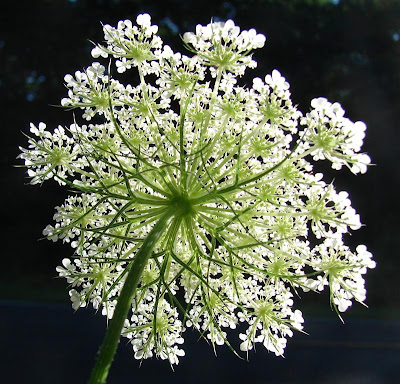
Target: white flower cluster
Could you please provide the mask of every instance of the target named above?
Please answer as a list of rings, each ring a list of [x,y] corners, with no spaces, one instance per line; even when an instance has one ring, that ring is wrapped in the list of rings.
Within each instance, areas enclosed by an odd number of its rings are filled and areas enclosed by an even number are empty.
[[[171,306],[164,298],[157,303],[155,294],[148,294],[135,309],[130,321],[126,320],[123,335],[130,339],[135,353],[134,357],[140,360],[152,357],[154,354],[163,360],[168,359],[171,364],[178,364],[180,357],[185,355],[185,352],[178,346],[183,344],[184,340],[181,335],[184,329],[181,322],[178,318],[178,312],[176,308]]]
[[[100,115],[106,113],[109,107],[109,92],[114,96],[118,95],[118,90],[122,88],[116,80],[111,80],[110,85],[108,75],[104,75],[105,67],[97,62],[95,62],[83,73],[77,70],[74,77],[68,74],[64,78],[67,88],[69,88],[68,97],[61,100],[61,105],[65,107],[70,107],[74,108],[79,107],[85,110],[83,117],[87,120],[91,120],[91,118],[97,114]]]
[[[316,270],[320,270],[324,272],[324,276],[319,276],[317,281],[310,282],[315,285],[321,291],[326,284],[330,287],[332,303],[337,306],[340,312],[346,311],[352,304],[353,298],[362,303],[366,298],[366,294],[365,283],[362,275],[366,273],[368,268],[375,268],[376,264],[372,259],[372,254],[366,250],[365,245],[359,245],[356,250],[355,254],[351,253],[348,247],[344,245],[342,241],[327,239],[324,243],[315,248],[315,259]]]
[[[20,147],[21,153],[18,157],[23,159],[28,169],[28,175],[31,179],[31,184],[36,184],[56,176],[60,178],[60,182],[62,184],[61,178],[65,177],[73,174],[76,168],[81,168],[82,164],[78,158],[79,151],[77,143],[70,137],[67,136],[63,127],[59,125],[52,133],[46,130],[46,124],[40,122],[38,127],[31,123],[30,128],[30,132],[34,134],[37,138],[29,137],[28,141],[29,145],[28,150]]]
[[[308,131],[306,132],[305,139],[311,146],[309,150],[313,156],[314,160],[318,160],[326,158],[332,162],[332,168],[339,170],[344,165],[348,167],[354,174],[367,172],[367,167],[371,161],[367,154],[359,153],[365,136],[366,125],[361,121],[353,122],[344,117],[344,111],[339,103],[330,103],[326,98],[322,97],[312,100],[311,105],[314,109],[307,114],[302,123],[308,126]]]
[[[156,35],[158,27],[151,24],[151,20],[150,16],[146,14],[142,14],[137,17],[137,26],[134,26],[130,20],[119,21],[117,28],[106,25],[103,27],[105,39],[107,46],[98,45],[92,51],[92,56],[96,58],[100,57],[107,58],[109,54],[120,60],[116,60],[117,72],[122,73],[131,68],[155,59],[160,54],[159,50],[162,46],[162,41],[160,37]],[[145,72],[151,72],[151,68],[145,65]]]
[[[91,304],[111,319],[129,271],[142,245],[162,217],[171,211],[165,230],[160,235],[140,278],[122,334],[130,340],[137,360],[156,356],[176,364],[184,354],[182,334],[187,327],[194,327],[215,346],[229,342],[229,331],[240,327],[240,350],[249,351],[259,342],[278,356],[283,355],[287,340],[295,330],[303,330],[303,314],[294,307],[294,292],[329,289],[332,307],[344,312],[354,300],[364,302],[366,295],[363,276],[375,264],[365,246],[361,245],[353,252],[344,244],[346,232],[361,228],[360,218],[352,207],[348,194],[323,181],[323,174],[313,172],[312,160],[328,159],[336,170],[345,165],[354,173],[364,173],[370,161],[368,155],[360,153],[366,124],[347,120],[340,105],[321,98],[312,100],[312,110],[304,116],[292,103],[289,84],[276,69],[263,79],[255,78],[250,89],[239,85],[237,76],[255,65],[251,51],[264,45],[265,37],[254,30],[242,31],[231,21],[196,27],[196,33],[186,33],[183,40],[195,55],[190,57],[174,52],[160,40],[148,14],[138,16],[136,26],[129,20],[119,22],[117,28],[104,25],[105,45],[97,45],[92,52],[95,58],[113,56],[119,74],[136,66],[140,80],[138,85],[122,85],[97,61],[83,71],[64,76],[69,95],[60,102],[69,109],[81,109],[88,124],[73,123],[69,128],[58,127],[51,134],[43,123],[30,128],[34,136],[21,154],[33,184],[52,178],[77,191],[56,209],[55,224],[46,227],[44,233],[50,240],[68,242],[75,252],[71,259],[64,259],[57,271],[71,286],[70,295],[74,309]]]
[[[240,28],[234,24],[231,19],[226,22],[214,22],[206,26],[196,25],[196,33],[186,32],[183,36],[184,42],[202,59],[204,65],[208,65],[212,68],[218,67],[238,75],[243,75],[247,67],[252,68],[256,68],[256,63],[248,54],[254,49],[263,47],[266,39],[264,35],[256,33],[255,29],[240,32]]]
[[[262,290],[258,284],[253,284],[247,289],[247,293],[252,310],[250,314],[241,312],[239,314],[240,320],[249,324],[249,326],[244,334],[238,335],[242,341],[240,348],[243,351],[248,351],[252,349],[255,342],[259,342],[263,344],[267,350],[274,352],[276,356],[280,356],[284,354],[284,350],[287,342],[287,337],[292,337],[293,333],[292,329],[302,330],[304,321],[300,310],[292,311],[291,307],[293,303],[292,294],[288,292],[283,283],[279,282],[278,284],[266,286]]]

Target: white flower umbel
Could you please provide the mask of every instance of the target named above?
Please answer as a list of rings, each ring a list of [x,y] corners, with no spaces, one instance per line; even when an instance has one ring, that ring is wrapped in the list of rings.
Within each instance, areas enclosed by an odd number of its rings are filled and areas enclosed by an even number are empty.
[[[184,354],[182,346],[184,328],[194,327],[215,346],[227,343],[238,324],[245,324],[244,333],[239,333],[241,351],[249,351],[259,342],[278,356],[283,356],[288,337],[304,327],[302,314],[294,305],[295,292],[330,289],[331,305],[342,313],[355,301],[364,302],[366,295],[363,276],[375,264],[365,246],[361,245],[353,252],[345,244],[345,234],[361,227],[359,216],[352,207],[348,194],[323,181],[323,174],[313,174],[312,161],[328,159],[336,170],[345,165],[354,173],[364,173],[370,160],[367,154],[360,154],[366,124],[347,120],[340,105],[319,97],[311,102],[312,110],[304,116],[291,101],[289,84],[276,69],[263,79],[255,78],[250,89],[239,85],[238,77],[255,64],[251,50],[264,46],[265,37],[253,30],[242,31],[230,20],[196,27],[196,33],[186,33],[183,38],[193,57],[175,53],[160,40],[148,14],[138,15],[136,26],[129,20],[119,22],[117,28],[104,25],[105,45],[97,45],[91,53],[97,59],[113,56],[117,74],[135,68],[139,75],[139,85],[123,85],[99,62],[92,63],[87,69],[64,77],[69,95],[61,101],[66,108],[80,110],[89,124],[76,122],[67,128],[57,127],[52,134],[43,123],[31,126],[32,137],[21,153],[33,185],[51,178],[75,191],[55,212],[55,224],[46,226],[44,233],[50,240],[68,242],[75,251],[70,259],[64,259],[57,271],[71,286],[70,294],[74,310],[90,304],[112,320],[90,382],[104,382],[121,333],[130,340],[137,360],[156,356],[175,365]]]

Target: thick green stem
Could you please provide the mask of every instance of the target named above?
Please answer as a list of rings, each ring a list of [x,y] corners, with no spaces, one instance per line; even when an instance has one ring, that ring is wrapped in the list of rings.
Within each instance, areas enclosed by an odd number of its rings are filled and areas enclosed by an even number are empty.
[[[174,214],[176,208],[169,208],[154,226],[144,241],[141,247],[135,257],[118,299],[114,314],[108,328],[102,345],[99,350],[96,362],[89,380],[89,384],[99,384],[106,383],[107,377],[119,342],[123,326],[128,314],[139,280],[155,245],[167,227],[169,221]]]

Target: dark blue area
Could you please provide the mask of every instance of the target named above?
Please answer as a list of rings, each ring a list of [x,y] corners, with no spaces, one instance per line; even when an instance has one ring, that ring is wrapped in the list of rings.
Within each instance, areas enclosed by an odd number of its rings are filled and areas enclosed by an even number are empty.
[[[2,250],[4,272],[0,282],[0,297],[27,300],[57,300],[68,297],[65,280],[54,280],[56,266],[73,251],[67,246],[38,240],[46,224],[51,223],[55,205],[61,204],[68,192],[54,184],[32,187],[26,186],[25,169],[15,168],[19,145],[26,146],[26,139],[21,132],[29,133],[29,122],[45,121],[52,129],[60,124],[68,126],[73,120],[72,112],[53,107],[67,94],[62,77],[91,64],[91,40],[101,42],[103,38],[100,22],[114,24],[121,19],[134,19],[139,12],[149,12],[158,24],[164,41],[174,49],[185,53],[178,34],[194,29],[196,24],[233,17],[242,28],[254,28],[267,36],[266,46],[254,55],[260,65],[240,84],[250,84],[253,76],[263,77],[277,67],[290,83],[294,102],[307,113],[311,98],[321,96],[341,102],[349,118],[364,120],[368,126],[365,148],[377,166],[371,167],[367,174],[356,178],[345,172],[333,174],[339,190],[348,190],[365,227],[347,239],[352,246],[364,242],[373,253],[379,266],[367,275],[368,306],[381,306],[398,317],[400,304],[398,241],[399,226],[398,201],[400,178],[400,163],[398,116],[400,97],[400,0],[248,0],[213,1],[175,0],[20,0],[3,2],[0,14],[0,98],[3,109],[1,124],[3,149],[0,154],[3,211]],[[151,360],[141,364],[133,359],[131,346],[121,345],[110,375],[109,383],[189,383],[244,383],[349,383],[399,383],[397,367],[400,361],[400,326],[397,321],[347,320],[344,326],[333,314],[331,319],[306,319],[306,330],[311,336],[297,334],[288,344],[285,359],[275,357],[261,346],[249,356],[249,362],[239,360],[225,347],[220,348],[216,359],[211,348],[193,332],[187,332],[184,346],[186,354],[173,374],[167,362]],[[105,319],[90,310],[81,310],[74,314],[70,306],[1,302],[0,307],[1,384],[38,383],[86,383],[97,349],[104,336]],[[311,293],[303,298],[328,307],[328,300],[320,304]]]
[[[212,348],[202,340],[198,341],[198,334],[189,330],[185,333],[185,355],[173,372],[166,361],[147,360],[142,363],[134,359],[131,347],[122,340],[109,376],[108,384],[133,383],[149,384],[154,383],[172,384],[245,383],[257,384],[274,383],[289,383],[392,384],[397,382],[400,353],[400,321],[363,320],[349,319],[344,326],[335,316],[329,319],[320,318],[308,319],[305,325],[309,336],[298,333],[288,343],[284,359],[267,352],[261,344],[257,350],[249,353],[249,361],[239,359],[225,346],[217,349],[218,357],[214,355]],[[75,313],[69,305],[10,302],[4,301],[0,303],[0,325],[1,329],[0,342],[2,353],[1,365],[3,383],[56,384],[85,383],[89,375],[97,349],[104,335],[105,318],[91,310],[82,309]]]

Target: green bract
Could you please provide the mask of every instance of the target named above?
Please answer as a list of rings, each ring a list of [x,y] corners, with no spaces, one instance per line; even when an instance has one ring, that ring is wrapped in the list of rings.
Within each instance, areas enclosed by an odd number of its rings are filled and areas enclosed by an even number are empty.
[[[287,338],[304,327],[302,313],[293,307],[295,290],[316,291],[329,287],[332,307],[344,312],[354,300],[365,301],[364,274],[376,265],[363,244],[352,251],[343,243],[343,235],[361,225],[346,192],[337,192],[333,185],[324,183],[322,174],[314,174],[311,160],[328,159],[336,170],[346,166],[354,173],[364,173],[371,159],[360,152],[366,124],[348,120],[339,104],[320,98],[312,100],[312,110],[304,116],[291,102],[289,85],[276,69],[264,79],[254,78],[252,88],[239,86],[237,76],[256,64],[250,52],[264,45],[265,37],[252,30],[243,32],[231,21],[196,27],[196,33],[186,33],[183,38],[193,57],[175,53],[156,35],[157,27],[150,24],[150,15],[138,15],[136,27],[128,20],[118,22],[117,28],[104,25],[105,45],[97,45],[92,52],[94,57],[113,57],[119,74],[136,66],[141,82],[136,85],[122,85],[101,63],[95,62],[84,71],[64,76],[69,96],[61,101],[63,106],[82,111],[87,124],[75,122],[68,128],[59,127],[51,133],[44,124],[32,125],[28,149],[21,149],[33,185],[50,178],[77,191],[56,209],[55,224],[47,226],[44,232],[50,239],[70,243],[75,253],[56,270],[71,286],[70,294],[74,310],[91,304],[113,320],[100,355],[95,382],[103,382],[121,333],[130,340],[137,360],[156,356],[176,364],[184,354],[182,333],[188,327],[194,327],[214,345],[229,343],[227,331],[244,323],[240,349],[247,352],[258,342],[277,355],[283,355]]]

